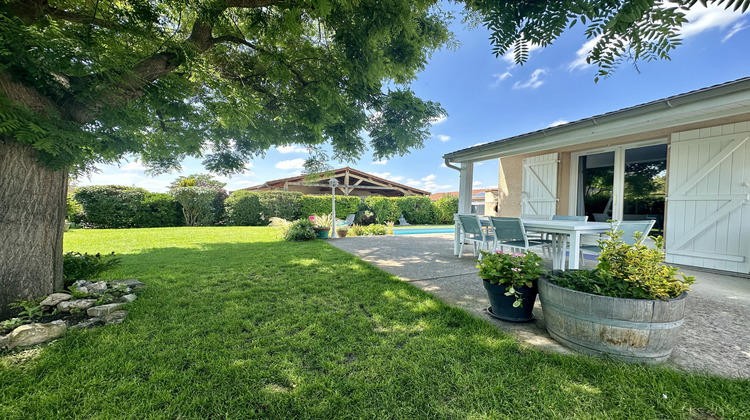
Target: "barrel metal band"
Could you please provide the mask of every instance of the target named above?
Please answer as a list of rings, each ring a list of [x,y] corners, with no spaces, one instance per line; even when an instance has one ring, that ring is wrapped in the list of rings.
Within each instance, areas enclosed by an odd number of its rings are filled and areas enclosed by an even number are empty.
[[[631,328],[643,330],[663,330],[677,328],[683,324],[683,320],[681,319],[677,321],[658,323],[648,322],[640,322],[620,320],[596,317],[586,314],[571,311],[562,307],[559,305],[549,302],[540,296],[540,301],[543,307],[546,306],[550,307],[558,312],[571,317],[594,323],[623,328]]]

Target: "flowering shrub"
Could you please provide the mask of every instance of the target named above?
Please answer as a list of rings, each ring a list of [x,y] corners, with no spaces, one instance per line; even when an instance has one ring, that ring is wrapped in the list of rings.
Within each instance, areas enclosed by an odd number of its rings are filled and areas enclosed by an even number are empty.
[[[481,251],[483,257],[479,262],[477,266],[479,269],[478,276],[491,284],[506,285],[506,296],[514,295],[517,299],[514,303],[514,307],[521,307],[521,299],[522,295],[516,289],[524,286],[529,287],[534,287],[538,278],[546,273],[542,266],[542,258],[530,251],[523,254],[519,253],[507,253],[500,251],[493,252]]]

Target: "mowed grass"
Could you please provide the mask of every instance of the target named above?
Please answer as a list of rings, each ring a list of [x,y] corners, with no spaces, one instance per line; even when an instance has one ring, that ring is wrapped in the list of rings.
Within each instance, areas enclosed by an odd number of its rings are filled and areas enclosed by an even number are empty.
[[[336,418],[605,419],[681,419],[750,418],[750,382],[679,373],[666,368],[622,364],[595,358],[549,354],[520,346],[513,338],[459,309],[448,307],[436,298],[320,241],[297,243],[280,242],[273,228],[224,227],[123,230],[75,230],[65,234],[65,249],[86,252],[114,252],[123,257],[123,265],[106,278],[138,278],[149,286],[130,307],[124,324],[80,331],[74,330],[52,344],[36,350],[0,353],[0,418],[5,419],[290,418]]]

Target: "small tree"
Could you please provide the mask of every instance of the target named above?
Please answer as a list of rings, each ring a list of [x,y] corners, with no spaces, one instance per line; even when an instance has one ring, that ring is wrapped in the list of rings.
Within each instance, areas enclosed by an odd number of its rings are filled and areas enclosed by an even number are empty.
[[[169,193],[182,205],[182,209],[186,226],[196,226],[210,224],[213,219],[213,205],[216,195],[216,191],[210,188],[202,187],[176,187]]]

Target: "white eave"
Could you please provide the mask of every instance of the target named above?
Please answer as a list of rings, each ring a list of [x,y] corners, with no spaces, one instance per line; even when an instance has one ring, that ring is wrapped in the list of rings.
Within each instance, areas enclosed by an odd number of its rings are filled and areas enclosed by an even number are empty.
[[[666,129],[686,124],[697,123],[746,113],[750,113],[750,76],[738,80],[607,113],[565,124],[536,131],[449,153],[443,156],[447,164],[452,163],[468,163],[508,156],[531,153],[652,131]]]

